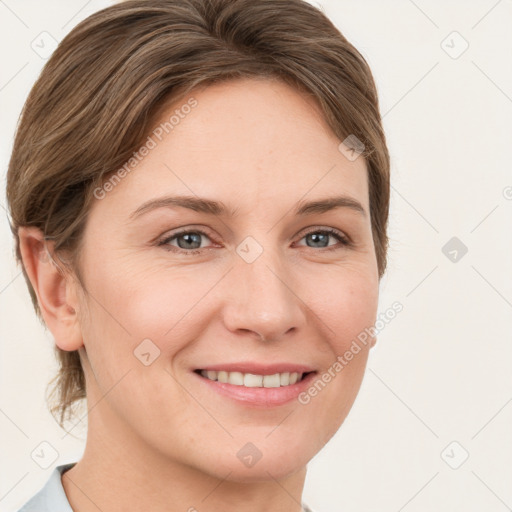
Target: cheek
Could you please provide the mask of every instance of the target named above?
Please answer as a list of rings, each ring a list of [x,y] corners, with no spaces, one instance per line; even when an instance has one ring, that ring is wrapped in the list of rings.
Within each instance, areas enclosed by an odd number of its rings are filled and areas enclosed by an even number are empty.
[[[373,279],[352,277],[347,273],[345,281],[339,279],[336,284],[331,280],[330,285],[325,287],[326,293],[323,294],[321,303],[316,303],[316,313],[320,316],[324,327],[325,339],[329,342],[320,349],[325,352],[325,365],[311,385],[300,398],[301,405],[309,415],[309,429],[318,451],[334,435],[347,416],[355,401],[363,379],[368,358],[371,340],[368,329],[374,324],[378,305],[378,284]]]
[[[155,428],[167,411],[163,411],[164,406],[172,405],[171,411],[176,408],[185,410],[191,407],[187,394],[177,385],[170,374],[172,370],[168,364],[177,353],[184,348],[193,336],[190,327],[186,314],[195,298],[183,280],[173,278],[172,286],[154,273],[139,274],[126,270],[125,276],[107,272],[97,272],[88,282],[90,290],[85,299],[87,312],[82,328],[89,366],[89,376],[92,383],[90,390],[93,403],[105,396],[104,407],[108,405],[129,423],[144,428],[140,419],[153,417]],[[172,417],[165,420],[170,424]]]
[[[351,269],[343,268],[326,275],[319,275],[312,281],[316,286],[310,286],[308,294],[314,307],[314,311],[322,320],[325,327],[325,332],[330,342],[331,347],[337,355],[343,354],[350,346],[352,341],[374,324],[377,312],[379,288],[378,277],[368,270]]]
[[[137,339],[152,338],[159,339],[182,326],[181,320],[194,305],[198,303],[207,289],[208,283],[195,277],[192,267],[174,269],[158,264],[150,265],[146,262],[140,262],[135,258],[124,258],[120,256],[107,258],[102,261],[91,261],[91,266],[98,270],[89,274],[88,288],[91,292],[89,301],[96,316],[95,320],[110,328],[103,332],[117,336],[118,332],[126,337],[127,332],[134,343]]]
[[[325,337],[329,343],[322,349],[327,352],[325,359],[326,366],[320,371],[317,378],[306,392],[301,403],[312,412],[320,438],[325,440],[336,431],[347,415],[355,400],[363,378],[369,353],[371,340],[368,328],[374,325],[378,306],[378,278],[369,271],[353,268],[338,268],[336,272],[328,277],[319,275],[316,284],[322,286],[323,293],[319,293],[319,288],[312,289],[309,296],[314,303],[314,312],[321,318]]]
[[[159,345],[162,351],[172,354],[200,335],[205,311],[208,302],[205,298],[218,280],[218,274],[212,270],[200,273],[192,267],[171,269],[155,266],[155,268],[138,275],[136,273],[122,292],[126,296],[123,300],[126,309],[123,314],[135,335],[140,338],[151,338]]]

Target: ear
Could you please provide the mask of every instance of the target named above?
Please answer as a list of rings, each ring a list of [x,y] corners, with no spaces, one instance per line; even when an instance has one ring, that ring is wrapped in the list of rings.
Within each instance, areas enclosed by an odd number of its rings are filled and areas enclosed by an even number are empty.
[[[53,253],[53,242],[45,241],[42,231],[33,227],[20,227],[18,231],[22,261],[27,274],[37,296],[39,307],[46,325],[53,335],[56,343],[59,348],[66,351],[78,350],[83,345],[83,341],[77,313],[78,309],[77,292],[78,283],[74,277],[59,264],[59,260]]]
[[[372,336],[371,339],[370,349],[374,347],[377,341],[377,336]]]

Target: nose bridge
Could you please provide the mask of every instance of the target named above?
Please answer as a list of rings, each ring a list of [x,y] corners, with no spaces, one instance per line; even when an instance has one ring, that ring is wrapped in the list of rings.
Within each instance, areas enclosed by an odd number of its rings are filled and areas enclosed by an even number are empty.
[[[231,299],[225,310],[225,319],[226,325],[231,331],[242,330],[249,330],[258,334],[265,340],[277,339],[292,329],[299,327],[304,320],[301,302],[293,292],[294,285],[292,276],[279,251],[268,247],[264,247],[252,237],[248,237],[237,246],[229,286],[231,290],[229,294]]]

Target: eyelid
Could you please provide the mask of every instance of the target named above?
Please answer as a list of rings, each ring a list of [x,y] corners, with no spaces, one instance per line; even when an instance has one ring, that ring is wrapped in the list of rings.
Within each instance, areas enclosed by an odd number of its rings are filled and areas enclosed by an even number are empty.
[[[184,228],[177,228],[177,230],[173,232],[167,232],[163,235],[158,237],[156,240],[156,245],[167,245],[174,248],[179,252],[193,253],[195,251],[202,251],[208,248],[193,249],[187,250],[174,246],[170,246],[171,245],[166,243],[182,235],[191,233],[195,233],[199,234],[208,238],[213,242],[215,242],[214,238],[208,231],[204,226],[196,227],[194,225]]]
[[[206,237],[215,243],[214,237],[212,237],[204,226],[196,227],[192,225],[178,230],[169,234],[168,232],[162,236],[158,238],[156,242],[158,246],[164,246],[173,247],[168,251],[179,253],[194,254],[212,248],[208,247],[186,250],[167,243],[183,234],[196,233]],[[339,237],[338,244],[317,249],[323,251],[335,250],[344,247],[351,247],[353,243],[350,237],[343,232],[333,227],[319,226],[310,226],[299,232],[298,237],[299,242],[308,235],[314,233],[327,233],[335,238]],[[315,250],[318,248],[308,247]]]
[[[319,232],[329,233],[329,234],[338,236],[348,245],[352,243],[351,238],[344,232],[336,228],[331,227],[327,226],[311,226],[302,231],[299,234],[301,240],[303,238],[309,234]]]

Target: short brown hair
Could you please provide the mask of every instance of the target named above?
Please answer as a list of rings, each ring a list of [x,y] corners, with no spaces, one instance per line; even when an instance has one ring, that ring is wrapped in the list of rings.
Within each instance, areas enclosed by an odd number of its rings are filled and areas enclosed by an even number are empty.
[[[169,101],[183,96],[195,87],[246,77],[279,79],[313,97],[321,108],[327,122],[341,142],[350,134],[363,143],[368,175],[371,223],[379,275],[384,275],[388,243],[387,230],[389,203],[389,156],[380,117],[376,87],[367,61],[345,38],[322,11],[303,0],[129,0],[97,12],[80,23],[64,38],[48,61],[28,97],[21,114],[7,174],[7,193],[17,258],[21,262],[18,232],[19,226],[35,226],[54,242],[56,254],[69,254],[72,268],[77,272],[76,257],[94,188],[123,165],[138,148],[162,110]],[[50,410],[62,428],[74,403],[85,397],[85,380],[78,351],[64,351],[54,346],[60,365],[52,394],[57,396],[56,403]],[[35,293],[23,268],[36,313],[40,315]]]

